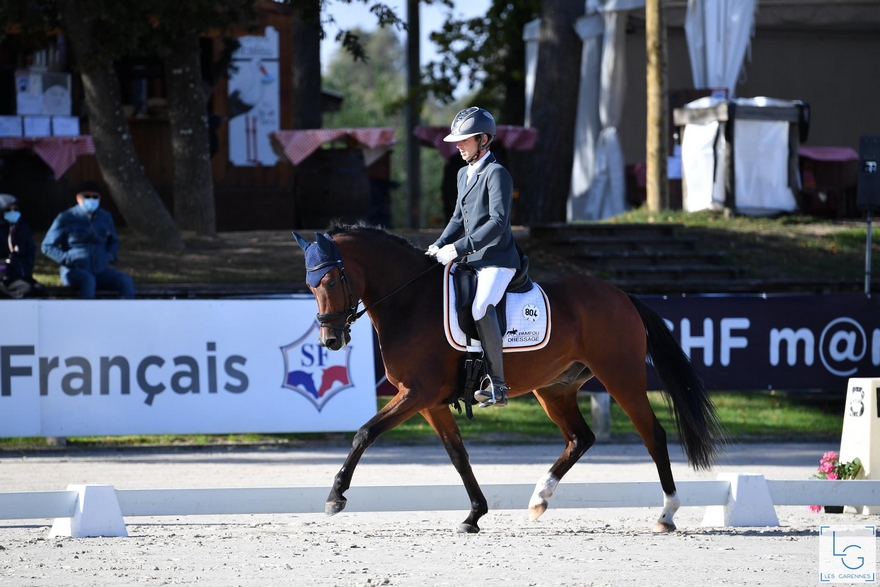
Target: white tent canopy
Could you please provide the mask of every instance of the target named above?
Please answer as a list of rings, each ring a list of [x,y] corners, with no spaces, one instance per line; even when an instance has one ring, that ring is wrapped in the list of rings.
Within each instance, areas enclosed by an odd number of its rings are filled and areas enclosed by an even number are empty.
[[[754,33],[756,0],[688,0],[685,22],[685,30],[695,88],[727,89],[727,97],[732,99],[735,95],[735,89],[750,40]]]
[[[575,28],[583,42],[579,93],[571,184],[567,209],[567,221],[596,220],[620,214],[625,210],[626,189],[625,182],[625,162],[617,129],[621,120],[626,87],[625,64],[625,34],[626,12],[644,7],[645,0],[587,0],[585,15],[576,21]]]
[[[617,129],[621,119],[626,82],[625,75],[625,37],[626,11],[643,8],[646,0],[587,0],[585,14],[573,25],[583,42],[572,173],[566,220],[597,220],[622,213],[625,208],[625,164]],[[537,64],[539,19],[525,25],[523,38],[526,42],[526,126],[530,120],[530,107],[534,90],[534,74]]]
[[[625,209],[626,194],[625,177],[625,162],[618,134],[626,88],[625,63],[625,27],[627,12],[644,9],[645,0],[586,0],[585,14],[573,25],[583,42],[573,163],[567,213],[567,221],[602,219],[622,213]],[[732,97],[748,45],[754,29],[756,0],[688,0],[685,26],[696,88],[727,88],[728,96]],[[535,88],[540,18],[527,24],[522,38],[526,41],[526,126],[530,126],[530,109]]]

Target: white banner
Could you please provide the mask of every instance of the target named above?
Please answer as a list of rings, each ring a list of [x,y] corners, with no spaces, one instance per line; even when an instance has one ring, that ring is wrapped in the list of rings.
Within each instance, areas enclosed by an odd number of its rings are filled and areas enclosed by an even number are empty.
[[[264,36],[245,36],[238,38],[241,45],[231,58],[236,70],[230,73],[228,88],[228,107],[229,159],[235,166],[274,166],[278,159],[270,143],[269,133],[280,129],[279,61],[278,32],[274,27],[266,27]]]
[[[352,326],[352,344],[336,353],[319,346],[315,301],[310,295],[280,300],[25,300],[5,303],[0,318],[0,437],[216,433],[335,432],[356,430],[377,412],[372,327],[367,319]]]

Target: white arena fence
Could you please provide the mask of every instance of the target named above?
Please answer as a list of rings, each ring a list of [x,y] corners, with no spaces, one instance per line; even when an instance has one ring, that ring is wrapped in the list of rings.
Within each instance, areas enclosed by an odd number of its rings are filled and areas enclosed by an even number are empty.
[[[328,487],[201,488],[117,490],[108,485],[71,485],[64,491],[0,493],[0,520],[55,518],[50,536],[127,536],[123,516],[164,516],[323,513]],[[805,506],[813,504],[880,506],[880,480],[766,480],[761,474],[724,474],[716,480],[679,481],[676,485],[683,507],[707,506],[703,526],[779,526],[774,506]],[[411,485],[407,486],[371,486],[351,487],[347,493],[347,512],[427,511],[467,510],[468,498],[463,485]],[[663,505],[663,495],[659,482],[560,483],[550,501],[550,508],[595,508],[658,507]],[[535,486],[531,484],[491,484],[482,486],[491,510],[526,509]]]

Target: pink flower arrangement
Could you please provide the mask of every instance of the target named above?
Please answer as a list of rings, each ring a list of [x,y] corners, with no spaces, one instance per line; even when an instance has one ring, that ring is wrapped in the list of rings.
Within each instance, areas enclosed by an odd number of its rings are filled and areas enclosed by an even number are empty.
[[[831,480],[840,480],[855,479],[861,469],[862,465],[860,459],[856,458],[849,462],[841,463],[837,452],[829,451],[824,454],[820,460],[817,472],[812,478]],[[816,505],[810,505],[809,511],[814,512],[818,512],[822,511],[822,506]]]

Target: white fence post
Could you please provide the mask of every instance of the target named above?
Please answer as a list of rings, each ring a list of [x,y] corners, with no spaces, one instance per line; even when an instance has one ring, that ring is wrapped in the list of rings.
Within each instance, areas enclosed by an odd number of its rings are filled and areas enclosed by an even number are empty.
[[[65,517],[55,518],[49,537],[70,537],[74,538],[104,536],[128,536],[114,488],[108,485],[68,485],[68,491],[77,491],[79,495],[72,517]]]
[[[729,496],[726,504],[707,507],[702,524],[704,526],[779,526],[778,519],[765,478],[759,474],[727,474],[723,473],[718,476],[718,480],[727,480],[730,484]]]
[[[591,402],[592,430],[598,442],[605,442],[610,439],[611,425],[610,402],[610,395],[606,392],[590,392]]]

